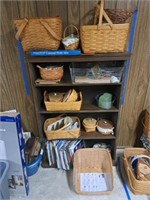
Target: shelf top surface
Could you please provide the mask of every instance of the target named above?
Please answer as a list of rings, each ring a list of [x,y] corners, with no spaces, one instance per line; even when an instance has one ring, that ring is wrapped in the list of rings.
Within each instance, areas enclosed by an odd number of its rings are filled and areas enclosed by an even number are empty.
[[[32,57],[29,55],[25,55],[25,61],[30,63],[45,62],[82,62],[99,61],[109,61],[122,60],[126,60],[130,59],[131,54],[127,52],[122,52],[124,53],[110,53],[92,54],[83,54],[75,56],[49,56],[41,57],[43,56]]]

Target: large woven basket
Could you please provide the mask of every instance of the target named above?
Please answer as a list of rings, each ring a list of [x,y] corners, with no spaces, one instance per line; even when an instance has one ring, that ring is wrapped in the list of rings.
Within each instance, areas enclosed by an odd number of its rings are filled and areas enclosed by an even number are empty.
[[[61,21],[60,17],[49,17],[47,18],[36,18],[26,19],[28,18],[22,19],[16,19],[14,22],[15,25],[17,29],[16,37],[17,41],[19,38],[21,41],[22,47],[24,51],[35,50],[56,50],[59,48],[61,39],[62,37],[62,19]]]
[[[84,53],[96,53],[115,52],[124,52],[126,48],[128,35],[129,29],[129,23],[119,24],[113,24],[112,22],[104,10],[104,0],[101,0],[101,2],[99,12],[100,10],[99,19],[98,25],[86,25],[80,26],[80,34],[81,46]],[[102,21],[103,15],[104,17],[108,23],[109,24],[102,24]]]
[[[111,157],[109,151],[105,149],[95,148],[86,148],[84,149],[79,149],[79,150],[75,152],[74,156],[73,165],[73,180],[74,190],[79,194],[85,194],[89,195],[100,194],[110,194],[112,191],[114,186],[113,181],[114,183],[113,177],[112,162]],[[109,176],[109,187],[108,191],[92,191],[90,192],[86,191],[86,192],[81,190],[81,184],[82,186],[81,179],[81,174],[85,173],[92,174],[98,173],[101,174],[101,173],[110,175]]]
[[[68,130],[61,130],[51,131],[47,130],[48,125],[52,124],[52,123],[57,121],[57,120],[61,118],[62,117],[57,116],[59,117],[54,118],[50,118],[45,121],[44,124],[44,130],[46,137],[48,140],[61,139],[77,138],[80,136],[80,121],[78,117],[71,117],[73,121],[73,123],[78,122],[78,127],[74,129]]]
[[[51,111],[66,110],[79,110],[81,109],[82,99],[82,93],[80,92],[78,93],[78,97],[77,101],[73,102],[72,101],[68,102],[52,102],[48,101],[47,93],[45,90],[44,95],[44,103],[47,111]]]
[[[130,186],[133,193],[136,194],[150,194],[150,181],[145,181],[137,180],[135,176],[131,170],[131,168],[129,164],[129,157],[132,156],[139,155],[143,155],[150,156],[150,154],[146,149],[142,148],[126,148],[124,151],[124,164],[125,170],[127,174],[129,181]]]

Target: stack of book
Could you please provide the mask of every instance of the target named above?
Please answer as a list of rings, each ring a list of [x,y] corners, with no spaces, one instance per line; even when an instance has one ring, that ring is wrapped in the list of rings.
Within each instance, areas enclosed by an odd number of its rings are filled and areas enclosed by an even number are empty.
[[[82,140],[55,140],[51,141],[47,141],[46,144],[46,149],[49,166],[55,165],[56,164],[58,169],[69,170],[72,168],[72,158],[75,151],[81,148],[83,148],[83,144]]]

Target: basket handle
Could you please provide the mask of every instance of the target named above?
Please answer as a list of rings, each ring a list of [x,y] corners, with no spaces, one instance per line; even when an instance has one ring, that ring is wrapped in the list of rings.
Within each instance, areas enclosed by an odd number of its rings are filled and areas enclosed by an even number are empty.
[[[77,28],[77,27],[72,24],[70,25],[68,25],[65,29],[63,34],[63,38],[65,38],[67,29],[72,27],[76,30],[78,38],[79,36],[79,32]]]
[[[28,19],[26,17],[23,21],[23,22],[19,28],[15,36],[16,40],[19,40],[20,36],[22,32],[26,26],[28,22]]]
[[[113,26],[113,23],[112,22],[104,10],[104,0],[102,0],[98,3],[100,3],[99,7],[100,5],[99,13],[100,11],[99,16],[98,28],[100,29],[101,25],[102,27],[102,23],[103,15],[104,17],[108,23],[112,30]]]
[[[47,30],[56,40],[60,41],[62,39],[60,37],[56,35],[56,34],[47,23],[42,17],[40,20],[40,22]]]
[[[150,131],[150,129],[147,128],[144,122],[145,118],[143,117],[141,121],[142,121],[142,124],[145,129],[149,131]]]

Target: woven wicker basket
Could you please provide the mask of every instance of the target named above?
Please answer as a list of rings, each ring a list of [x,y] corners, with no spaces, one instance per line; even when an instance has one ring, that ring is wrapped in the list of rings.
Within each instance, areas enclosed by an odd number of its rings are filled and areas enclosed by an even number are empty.
[[[24,51],[35,50],[56,50],[59,48],[61,39],[62,37],[62,20],[58,17],[50,17],[46,18],[36,18],[26,19],[28,18],[22,19],[16,19],[14,22],[15,25],[17,29],[16,37],[17,41],[19,38],[21,41],[22,47]]]
[[[61,118],[61,115],[59,118],[59,116],[55,118],[50,118],[45,121],[44,124],[44,130],[46,137],[48,140],[61,139],[77,138],[80,136],[80,121],[78,117],[71,117],[73,121],[73,123],[78,122],[79,126],[77,128],[70,130],[61,130],[51,131],[47,130],[48,125],[52,124],[52,123],[57,121],[57,120]]]
[[[135,176],[131,170],[131,167],[129,165],[129,158],[130,156],[141,155],[145,155],[150,156],[150,154],[146,149],[142,148],[126,148],[124,151],[124,165],[129,181],[130,186],[133,193],[136,194],[150,194],[150,181],[145,181],[137,180]]]
[[[81,109],[82,99],[82,94],[80,91],[78,94],[78,100],[74,102],[52,102],[48,101],[48,95],[46,94],[48,94],[45,90],[44,95],[44,103],[47,111],[51,111],[66,110],[79,110]]]
[[[61,80],[62,76],[63,78],[64,71],[63,66],[52,67],[48,68],[43,68],[38,65],[35,66],[38,68],[39,68],[41,78],[44,80]]]
[[[112,22],[104,10],[104,0],[101,0],[100,9],[99,20],[98,25],[86,25],[80,26],[80,34],[81,46],[84,53],[96,53],[115,52],[124,52],[126,48],[128,35],[129,29],[129,23],[119,24],[113,24]],[[102,24],[102,21],[103,15],[104,17],[108,23],[109,24]]]
[[[86,118],[82,121],[84,122],[82,123],[84,127],[86,132],[91,132],[96,130],[96,124],[97,126],[96,122],[97,123],[96,119],[92,118]]]
[[[63,38],[67,37],[66,36],[66,33],[68,29],[73,29],[71,28],[75,29],[76,33],[77,33],[76,37],[79,38],[79,32],[76,26],[72,25],[68,25],[65,29],[63,34]],[[64,45],[65,49],[68,50],[73,50],[77,49],[79,44],[79,39],[78,42],[76,42],[67,46],[68,45]],[[73,35],[74,37],[74,34]]]
[[[74,156],[73,165],[73,180],[74,190],[79,194],[86,194],[90,195],[99,194],[110,194],[113,189],[113,177],[112,162],[111,157],[109,151],[105,149],[95,148],[87,148],[83,149],[79,149],[79,150],[75,152]],[[81,173],[104,173],[109,174],[110,177],[109,182],[110,187],[108,191],[99,192],[101,191],[94,192],[82,191],[81,190]]]
[[[106,13],[112,22],[112,23],[117,24],[125,23],[133,14],[133,12],[123,9],[105,9]],[[99,1],[96,6],[95,9],[94,24],[96,24],[99,18],[100,8],[100,1]]]

